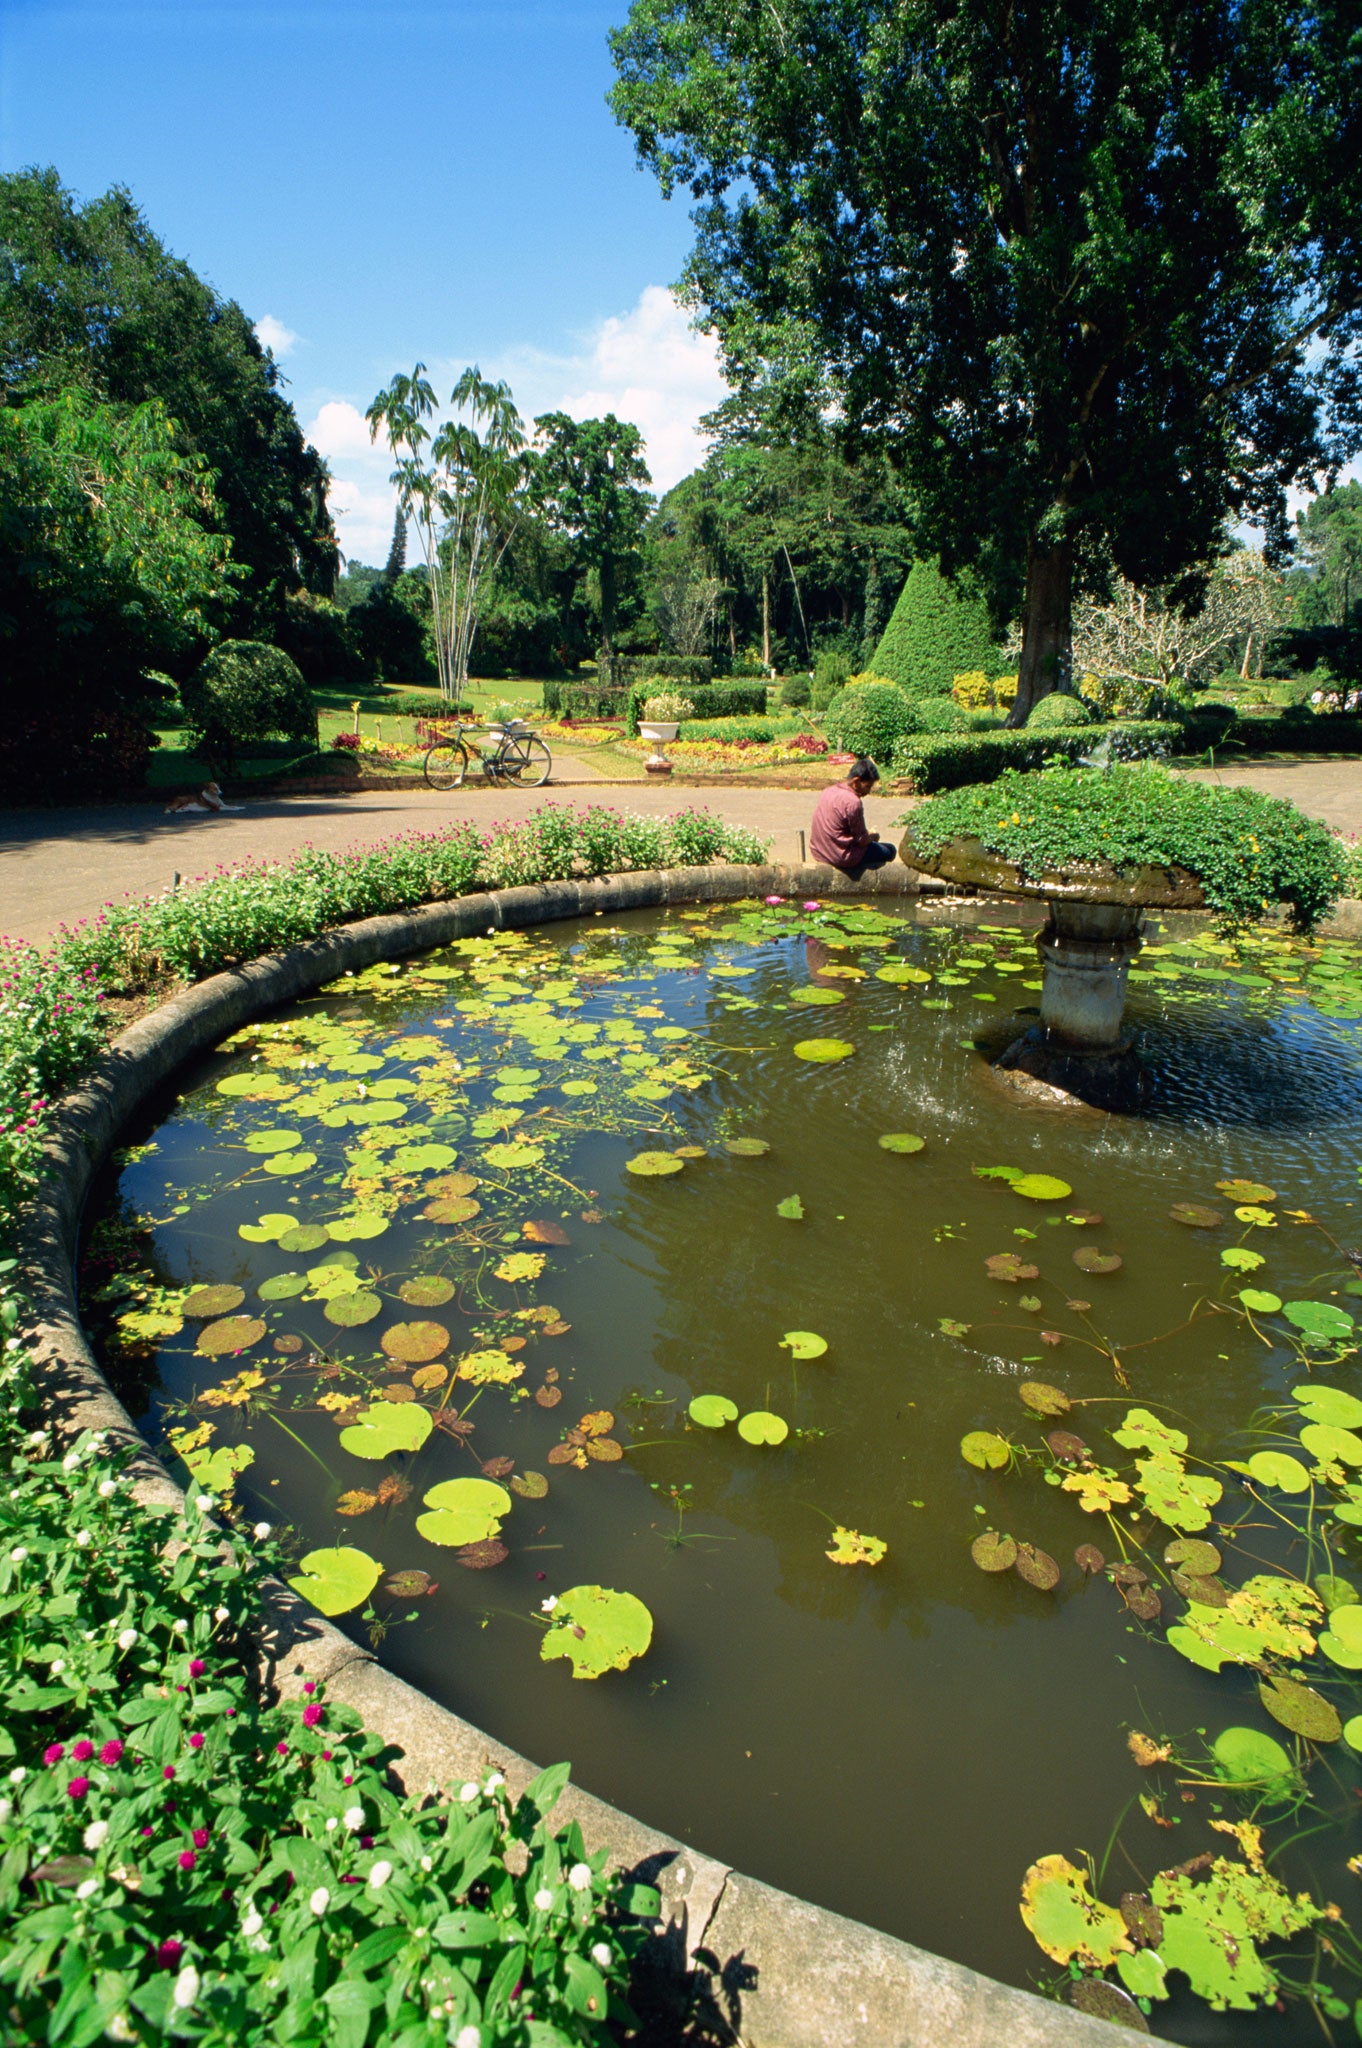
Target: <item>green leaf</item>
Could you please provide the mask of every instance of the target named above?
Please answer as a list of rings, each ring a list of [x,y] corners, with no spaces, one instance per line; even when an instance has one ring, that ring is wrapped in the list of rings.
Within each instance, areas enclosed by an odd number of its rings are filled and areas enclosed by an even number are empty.
[[[892,1133],[879,1136],[877,1142],[880,1148],[892,1153],[905,1155],[914,1154],[924,1149],[925,1141],[922,1137],[907,1133]]]
[[[1220,1252],[1220,1262],[1226,1267],[1236,1271],[1249,1272],[1257,1270],[1265,1264],[1264,1255],[1242,1247],[1227,1247]]]
[[[780,1346],[790,1351],[795,1360],[811,1360],[822,1356],[828,1351],[828,1341],[816,1333],[808,1331],[789,1331],[780,1339]]]
[[[781,1218],[789,1220],[803,1220],[805,1213],[804,1207],[798,1194],[794,1194],[777,1203],[777,1213]]]
[[[1362,1400],[1347,1392],[1321,1383],[1305,1383],[1292,1389],[1292,1395],[1310,1421],[1349,1429],[1362,1427]]]
[[[1250,1288],[1238,1289],[1237,1298],[1249,1312],[1261,1314],[1274,1314],[1280,1311],[1283,1305],[1280,1297],[1268,1291]]]
[[[431,1511],[417,1517],[416,1528],[427,1541],[439,1546],[455,1548],[489,1539],[499,1533],[502,1519],[512,1508],[511,1496],[502,1486],[484,1478],[462,1477],[437,1484],[424,1495],[424,1504]]]
[[[626,1162],[626,1171],[641,1177],[658,1177],[671,1175],[684,1171],[685,1161],[668,1152],[654,1150],[642,1152]]]
[[[1121,1913],[1093,1897],[1087,1876],[1060,1854],[1042,1857],[1027,1870],[1021,1891],[1021,1918],[1046,1955],[1063,1966],[1075,1961],[1103,1968],[1132,1947]]]
[[[1259,1451],[1247,1461],[1248,1474],[1256,1481],[1288,1493],[1302,1493],[1309,1490],[1310,1478],[1307,1468],[1291,1454],[1277,1451]]]
[[[853,1055],[855,1048],[850,1042],[834,1038],[812,1038],[798,1041],[793,1048],[794,1055],[802,1061],[821,1064],[837,1062]]]
[[[1226,1782],[1248,1789],[1259,1789],[1282,1798],[1291,1796],[1297,1782],[1295,1768],[1285,1749],[1267,1733],[1249,1727],[1231,1726],[1221,1732],[1212,1745],[1218,1775]]]
[[[293,1589],[311,1602],[323,1615],[336,1616],[360,1606],[372,1592],[381,1574],[381,1566],[360,1549],[344,1546],[315,1550],[300,1559],[300,1576],[291,1577],[288,1582]]]
[[[608,1670],[622,1670],[646,1652],[652,1639],[652,1617],[644,1603],[631,1594],[593,1585],[582,1585],[570,1589],[558,1599],[539,1653],[543,1661],[567,1657],[575,1679],[596,1679]]]
[[[359,1458],[379,1460],[399,1451],[415,1451],[423,1445],[431,1433],[432,1424],[429,1411],[417,1402],[391,1402],[380,1401],[372,1404],[362,1412],[357,1422],[341,1431],[340,1442],[344,1449]]]
[[[693,1398],[689,1404],[687,1413],[692,1421],[704,1428],[722,1428],[728,1421],[736,1420],[740,1412],[737,1404],[725,1396],[713,1394],[702,1394]]]
[[[994,1432],[978,1430],[967,1433],[960,1441],[961,1454],[967,1463],[978,1469],[1001,1469],[1010,1462],[1011,1452],[1006,1440]]]
[[[789,1433],[789,1425],[784,1419],[769,1411],[755,1410],[743,1415],[737,1425],[739,1435],[747,1442],[754,1445],[776,1445],[784,1441]]]
[[[1287,1320],[1299,1330],[1307,1346],[1322,1348],[1349,1339],[1354,1332],[1354,1319],[1350,1314],[1333,1304],[1314,1301],[1286,1302],[1283,1312]]]
[[[1053,1176],[1042,1174],[1023,1174],[1011,1179],[1010,1184],[1013,1192],[1035,1201],[1051,1201],[1068,1198],[1073,1192],[1072,1187],[1066,1182]]]

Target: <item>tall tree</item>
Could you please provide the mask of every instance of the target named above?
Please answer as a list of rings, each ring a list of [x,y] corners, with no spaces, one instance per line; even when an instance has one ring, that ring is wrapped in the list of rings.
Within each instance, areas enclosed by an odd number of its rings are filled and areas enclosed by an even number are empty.
[[[382,574],[382,581],[387,588],[395,584],[405,568],[407,538],[407,516],[400,502],[394,515],[394,527],[388,555]]]
[[[637,427],[608,414],[602,419],[576,421],[557,411],[535,418],[536,442],[531,469],[530,496],[551,529],[568,537],[578,572],[593,572],[598,583],[602,651],[609,657],[622,602],[633,598],[642,560],[642,536],[653,502],[645,487],[652,481],[642,456],[642,439]]]
[[[1346,629],[1362,619],[1362,483],[1352,481],[1312,498],[1297,518],[1298,552],[1306,568],[1308,604],[1303,606],[1308,623]]]
[[[1021,599],[1024,637],[1014,723],[1070,672],[1072,595],[1110,558],[1135,585],[1170,585],[1193,600],[1231,519],[1259,520],[1274,551],[1286,545],[1285,488],[1335,464],[1362,439],[1362,384],[1355,365],[1362,310],[1362,94],[1353,0],[780,0],[637,0],[611,43],[619,75],[612,103],[667,193],[689,185],[698,234],[684,289],[718,331],[732,376],[749,381],[772,359],[814,364],[848,429],[884,436],[913,486],[922,550],[982,575],[1001,617]]]
[[[0,402],[11,404],[76,388],[118,407],[160,402],[182,454],[199,460],[212,472],[213,492],[200,512],[231,538],[233,561],[242,568],[229,627],[237,632],[267,629],[287,594],[302,587],[327,595],[334,582],[339,555],[326,503],[326,465],[304,439],[275,365],[238,304],[225,300],[159,241],[123,187],[80,206],[50,168],[0,178]]]

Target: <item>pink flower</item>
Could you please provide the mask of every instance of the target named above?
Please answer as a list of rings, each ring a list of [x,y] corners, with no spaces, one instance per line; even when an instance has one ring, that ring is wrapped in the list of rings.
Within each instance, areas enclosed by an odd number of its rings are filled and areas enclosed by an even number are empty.
[[[286,1755],[288,1751],[288,1745],[282,1741],[277,1744],[277,1753],[281,1755]]]
[[[305,1695],[310,1695],[314,1693],[316,1689],[315,1681],[306,1681],[302,1689]]]
[[[769,895],[763,900],[766,904],[772,906],[781,904],[782,899],[777,895]]]
[[[83,1739],[75,1744],[71,1751],[72,1761],[83,1762],[89,1761],[94,1755],[94,1746],[89,1740]]]
[[[186,1850],[179,1853],[177,1860],[180,1868],[187,1872],[192,1870],[196,1866],[197,1856],[193,1850]]]
[[[176,1774],[174,1767],[170,1765],[163,1766],[162,1775],[163,1779],[167,1781],[173,1780]]]
[[[210,1839],[210,1830],[205,1827],[199,1827],[192,1831],[193,1844],[196,1849],[202,1849],[206,1847]]]
[[[124,1752],[124,1747],[121,1741],[117,1739],[111,1739],[104,1744],[99,1753],[100,1764],[110,1767],[117,1765],[120,1761]]]
[[[156,1952],[158,1962],[163,1966],[173,1965],[179,1958],[183,1951],[183,1945],[178,1939],[171,1937],[162,1941]]]
[[[44,1764],[50,1766],[62,1760],[65,1754],[64,1744],[54,1743],[44,1751],[43,1760]]]
[[[202,1747],[205,1739],[201,1732],[193,1732],[188,1739],[189,1745],[192,1750],[197,1750]]]
[[[197,1678],[203,1676],[207,1667],[203,1660],[196,1658],[190,1661],[188,1669],[191,1678]]]
[[[813,912],[821,909],[821,903],[817,901],[807,901],[803,903],[802,908],[805,912]]]
[[[321,1721],[324,1710],[320,1704],[310,1703],[303,1710],[302,1718],[304,1726],[309,1728],[314,1727]]]
[[[87,1793],[90,1787],[89,1777],[78,1775],[68,1781],[67,1789],[68,1795],[75,1799],[80,1799]]]

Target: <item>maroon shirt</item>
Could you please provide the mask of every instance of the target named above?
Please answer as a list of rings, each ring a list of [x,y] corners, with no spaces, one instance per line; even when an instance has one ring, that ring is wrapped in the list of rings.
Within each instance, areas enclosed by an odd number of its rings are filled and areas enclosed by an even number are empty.
[[[862,802],[844,780],[829,786],[820,795],[815,806],[810,837],[810,852],[812,860],[845,869],[857,865],[873,839],[866,826]]]

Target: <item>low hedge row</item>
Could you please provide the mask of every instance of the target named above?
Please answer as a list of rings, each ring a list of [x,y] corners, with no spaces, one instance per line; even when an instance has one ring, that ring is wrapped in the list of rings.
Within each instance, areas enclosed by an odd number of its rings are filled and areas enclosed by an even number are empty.
[[[551,716],[582,719],[617,718],[622,721],[627,715],[627,695],[625,689],[593,679],[563,681],[548,679],[542,685],[542,702],[545,713]]]
[[[906,734],[897,742],[892,759],[892,773],[909,780],[916,792],[922,794],[992,781],[1009,769],[1038,769],[1054,759],[1077,761],[1108,744],[1112,760],[1123,761],[1166,757],[1183,749],[1182,728],[1173,722],[1148,720],[1094,727],[1034,733],[1026,729],[950,734]]]

